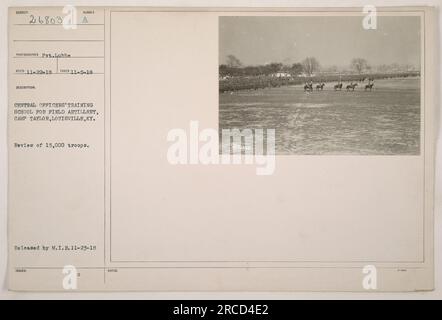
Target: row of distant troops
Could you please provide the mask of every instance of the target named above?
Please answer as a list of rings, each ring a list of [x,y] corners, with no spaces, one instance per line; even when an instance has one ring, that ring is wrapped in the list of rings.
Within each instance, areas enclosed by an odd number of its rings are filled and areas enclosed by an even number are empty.
[[[364,89],[365,91],[370,90],[370,91],[373,89],[374,85],[374,78],[368,78],[368,84],[365,85]],[[356,81],[354,84],[352,80],[346,87],[345,87],[347,91],[354,91],[358,84]],[[313,90],[313,83],[311,80],[310,82],[305,84],[304,87],[304,91],[307,92],[312,92]],[[334,90],[337,91],[337,90],[341,91],[343,87],[343,83],[339,82],[338,84],[334,85]],[[317,91],[321,90],[322,91],[325,86],[325,82],[324,84],[323,82],[316,85],[316,89]],[[367,78],[362,78],[358,81],[360,82],[364,82]]]

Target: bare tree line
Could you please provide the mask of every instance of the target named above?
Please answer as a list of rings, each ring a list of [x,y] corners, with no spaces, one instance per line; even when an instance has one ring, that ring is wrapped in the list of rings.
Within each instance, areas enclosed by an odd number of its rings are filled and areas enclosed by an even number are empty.
[[[312,76],[319,72],[324,72],[335,73],[339,72],[339,68],[334,66],[323,68],[316,57],[307,57],[300,62],[289,65],[277,62],[275,62],[263,65],[249,66],[244,66],[240,60],[235,55],[227,55],[226,64],[221,64],[219,67],[219,74],[221,77],[228,76],[256,76],[263,75],[267,76],[272,74],[281,73],[292,76],[300,76],[298,75]],[[378,72],[417,71],[410,65],[400,65],[396,63],[388,65],[381,65],[374,68],[370,65],[366,59],[362,58],[355,58],[351,60],[348,68],[340,71],[346,72],[350,72],[358,74],[369,73],[374,71]]]

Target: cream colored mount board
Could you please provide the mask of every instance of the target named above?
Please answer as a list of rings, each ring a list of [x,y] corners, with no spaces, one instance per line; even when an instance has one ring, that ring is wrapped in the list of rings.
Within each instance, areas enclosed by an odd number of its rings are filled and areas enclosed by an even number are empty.
[[[435,15],[431,7],[288,9],[284,8],[250,9],[68,7],[15,7],[9,9],[9,139],[9,289],[21,291],[99,291],[103,290],[202,291],[407,291],[433,290],[433,198],[435,131],[436,59]]]

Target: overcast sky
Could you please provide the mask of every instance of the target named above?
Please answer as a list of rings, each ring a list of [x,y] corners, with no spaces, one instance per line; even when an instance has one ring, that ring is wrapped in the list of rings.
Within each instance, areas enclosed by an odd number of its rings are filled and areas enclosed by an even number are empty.
[[[397,63],[402,64],[409,64],[420,67],[420,17],[403,16],[399,17],[393,17],[377,16],[377,30],[365,30],[362,26],[362,17],[219,17],[219,27],[220,63],[224,63],[227,55],[232,54],[239,58],[244,65],[253,65],[279,62],[290,64],[301,61],[308,56],[313,56],[317,58],[322,66],[348,66],[353,58],[358,57],[365,58],[372,65]]]

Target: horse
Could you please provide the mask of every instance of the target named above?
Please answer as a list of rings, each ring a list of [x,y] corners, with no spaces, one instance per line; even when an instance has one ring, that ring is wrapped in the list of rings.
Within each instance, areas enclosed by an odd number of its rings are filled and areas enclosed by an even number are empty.
[[[365,85],[365,90],[364,88],[365,92],[368,88],[371,92],[372,91],[374,84],[375,83],[372,83]]]
[[[334,89],[335,91],[339,89],[339,90],[343,90],[342,89],[343,84],[341,83],[334,85]]]
[[[322,91],[325,85],[325,83],[320,83],[322,84],[318,84],[317,83],[316,88],[317,91],[321,90]]]
[[[310,82],[310,84],[305,84],[304,87],[304,92],[312,92],[313,90],[313,86]]]
[[[355,82],[354,84],[352,83],[346,86],[346,90],[349,91],[351,89],[353,91],[354,91],[356,86],[358,86],[357,82],[356,84]]]

